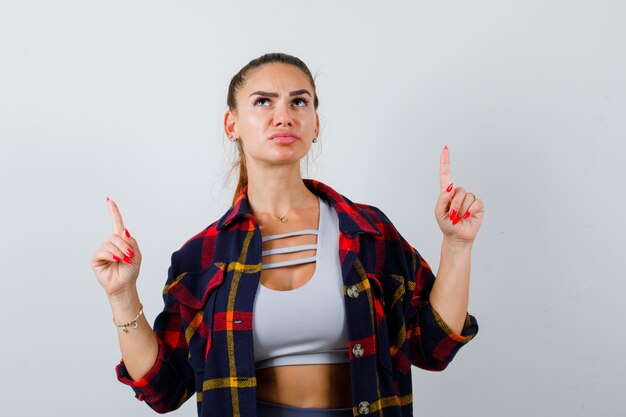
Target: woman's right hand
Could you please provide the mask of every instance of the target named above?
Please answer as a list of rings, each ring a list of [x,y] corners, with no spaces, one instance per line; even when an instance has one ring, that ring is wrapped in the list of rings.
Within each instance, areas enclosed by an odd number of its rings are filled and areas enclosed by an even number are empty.
[[[114,233],[100,247],[92,256],[91,265],[98,281],[105,291],[110,300],[117,298],[136,290],[136,281],[139,274],[141,259],[141,254],[137,242],[128,232],[124,226],[121,215],[115,202],[107,197],[107,203],[113,226]]]

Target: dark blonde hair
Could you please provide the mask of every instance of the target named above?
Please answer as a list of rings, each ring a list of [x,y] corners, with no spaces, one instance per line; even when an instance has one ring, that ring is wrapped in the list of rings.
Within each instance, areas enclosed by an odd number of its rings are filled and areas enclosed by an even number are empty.
[[[247,64],[231,79],[228,91],[227,104],[230,111],[236,111],[237,107],[236,95],[239,88],[244,84],[249,73],[253,70],[265,65],[279,63],[292,65],[300,69],[308,78],[313,88],[314,109],[317,110],[319,102],[314,79],[309,69],[305,63],[297,57],[283,53],[268,53],[252,60]],[[233,195],[232,204],[234,204],[237,197],[243,188],[247,185],[248,181],[247,171],[243,149],[240,140],[236,142],[239,155],[238,159],[234,165],[239,168],[239,176],[237,186]]]

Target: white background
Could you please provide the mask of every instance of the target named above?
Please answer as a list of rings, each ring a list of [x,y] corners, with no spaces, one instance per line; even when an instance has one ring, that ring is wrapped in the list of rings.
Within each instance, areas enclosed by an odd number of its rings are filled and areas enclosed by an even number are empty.
[[[235,185],[224,181],[233,154],[221,126],[229,79],[249,60],[267,52],[282,51],[303,58],[317,78],[322,130],[304,177],[320,179],[354,201],[378,206],[437,271],[441,236],[432,213],[438,192],[438,154],[446,143],[451,150],[453,180],[484,199],[487,213],[473,252],[470,312],[477,317],[481,331],[442,374],[413,369],[415,416],[623,416],[626,411],[626,323],[624,166],[626,121],[626,5],[620,1],[342,1],[42,1],[0,1],[0,216],[2,273],[0,402],[3,416],[149,416],[155,414],[114,377],[119,350],[108,303],[91,270],[90,256],[112,231],[104,197],[117,200],[129,231],[138,239],[144,258],[138,287],[150,322],[162,308],[161,293],[172,251],[227,211]],[[196,414],[193,398],[172,416],[192,416]]]

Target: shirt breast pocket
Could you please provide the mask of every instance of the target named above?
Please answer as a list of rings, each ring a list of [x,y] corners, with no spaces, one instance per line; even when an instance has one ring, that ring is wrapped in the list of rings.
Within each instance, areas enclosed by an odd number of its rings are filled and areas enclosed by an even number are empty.
[[[211,347],[215,308],[218,290],[224,280],[224,266],[212,264],[207,268],[200,271],[187,273],[171,286],[169,290],[171,295],[179,302],[180,311],[184,335],[189,349],[189,363],[196,372],[203,372],[209,352]]]
[[[392,367],[389,336],[387,322],[387,303],[384,290],[381,281],[381,277],[378,277],[373,274],[367,274],[370,285],[373,303],[375,322],[375,334],[377,346],[377,353],[378,361],[381,367],[392,374]]]

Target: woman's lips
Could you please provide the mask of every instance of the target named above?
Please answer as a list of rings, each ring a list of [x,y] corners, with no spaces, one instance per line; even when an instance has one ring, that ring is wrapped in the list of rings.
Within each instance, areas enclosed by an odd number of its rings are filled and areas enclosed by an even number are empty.
[[[281,144],[290,144],[300,139],[294,134],[285,132],[286,133],[278,133],[278,132],[271,135],[270,138],[273,142]]]
[[[270,138],[270,140],[276,143],[283,144],[290,144],[298,140],[296,137],[292,136],[275,136],[277,137]]]

